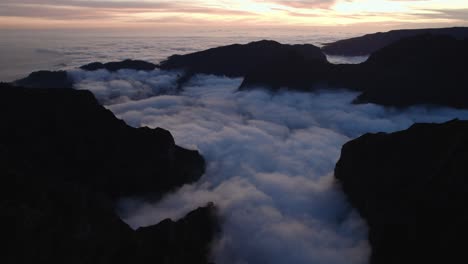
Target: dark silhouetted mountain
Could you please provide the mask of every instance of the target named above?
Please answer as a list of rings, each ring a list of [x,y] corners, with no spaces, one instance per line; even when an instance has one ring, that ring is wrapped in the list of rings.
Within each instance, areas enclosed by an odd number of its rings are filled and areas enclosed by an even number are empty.
[[[275,90],[282,88],[310,91],[317,87],[318,88],[323,88],[327,81],[333,65],[324,60],[309,60],[296,53],[292,53],[286,56],[276,58],[274,54],[267,63],[259,65],[246,74],[244,79],[240,87],[240,90],[250,89],[257,87],[264,87]]]
[[[161,63],[160,67],[165,70],[182,69],[186,71],[189,75],[201,73],[206,74],[222,75],[230,77],[242,77],[253,71],[265,66],[274,61],[285,61],[289,57],[300,57],[306,61],[320,61],[325,62],[326,58],[319,48],[312,45],[285,45],[274,41],[262,40],[263,41],[254,42],[243,45],[237,44],[215,48],[186,55],[174,55]]]
[[[336,76],[355,88],[365,92],[356,99],[357,103],[365,103],[369,102],[382,105],[403,107],[420,104],[430,104],[464,108],[468,108],[468,76],[466,72],[468,57],[468,40],[457,40],[451,37],[426,34],[401,40],[382,49],[372,54],[367,61],[358,66],[358,73],[353,77],[346,79],[341,76]]]
[[[435,105],[462,108],[468,108],[468,75],[464,73],[468,59],[468,40],[459,40],[451,36],[424,34],[399,40],[373,53],[366,62],[355,65],[335,65],[328,62],[320,49],[311,45],[285,45],[272,41],[262,41],[241,45],[237,44],[184,55],[175,55],[170,57],[160,65],[163,70],[184,69],[185,73],[179,77],[178,84],[180,89],[196,73],[222,75],[233,77],[244,77],[240,90],[261,87],[277,90],[281,87],[305,91],[320,89],[329,89],[344,88],[362,92],[354,103],[373,103],[386,106],[405,107],[416,105]],[[60,84],[68,81],[65,72],[44,72],[33,74],[29,77],[16,83],[29,83],[29,87],[42,87],[46,84]],[[152,70],[155,65],[147,62],[129,60],[113,64],[90,64],[82,68],[96,69],[108,65],[109,69],[120,69],[122,64],[148,65]]]
[[[9,155],[19,161],[29,161],[28,166],[41,167],[48,172],[42,177],[62,177],[88,185],[113,197],[119,197],[123,195],[138,195],[149,193],[165,192],[183,184],[196,181],[204,173],[204,161],[197,151],[186,150],[175,145],[172,135],[165,129],[133,128],[116,118],[110,111],[99,105],[91,92],[71,89],[31,89],[2,87],[0,91],[1,97],[0,113],[3,128],[0,132],[3,146],[9,149]]]
[[[109,62],[104,64],[99,62],[96,62],[85,65],[80,67],[82,69],[88,71],[94,71],[102,69],[105,69],[112,72],[117,71],[123,69],[129,69],[141,71],[151,71],[159,67],[155,64],[149,62],[138,60],[132,60],[128,59],[123,61],[117,62]]]
[[[404,38],[410,37],[423,34],[446,35],[459,39],[468,39],[468,27],[455,27],[453,28],[443,28],[421,29],[394,30],[383,33],[381,32],[343,40],[341,40],[331,43],[326,44],[322,49],[326,54],[334,55],[353,56],[363,56],[368,55],[386,46]]]
[[[416,124],[407,130],[390,134],[382,133],[365,135],[343,145],[341,156],[335,168],[335,176],[339,181],[350,202],[366,220],[369,226],[369,237],[372,248],[371,264],[438,263],[454,263],[466,260],[466,238],[468,234],[468,142],[468,121],[455,120],[442,124]]]
[[[38,71],[32,73],[25,78],[13,82],[14,85],[20,86],[28,88],[72,88],[73,82],[69,77],[66,71]]]
[[[116,118],[110,111],[99,105],[93,95],[87,91],[68,89],[30,89],[0,84],[0,173],[2,180],[0,187],[0,223],[5,229],[2,236],[5,251],[0,258],[1,263],[164,263],[207,263],[207,249],[215,234],[217,227],[213,206],[198,210],[179,222],[166,221],[155,227],[135,232],[119,219],[114,210],[115,201],[124,196],[136,196],[156,199],[182,185],[198,180],[204,172],[204,159],[196,152],[177,147],[170,133],[164,129],[132,128]]]
[[[468,76],[465,72],[468,59],[468,40],[459,40],[446,36],[437,36],[426,34],[400,40],[372,54],[366,62],[355,65],[333,65],[329,63],[316,60],[307,60],[296,54],[275,59],[274,54],[267,64],[258,67],[247,73],[240,89],[245,89],[249,87],[263,86],[274,90],[282,87],[310,91],[316,89],[345,88],[363,92],[355,101],[355,103],[373,103],[387,106],[404,107],[423,104],[448,106],[459,108],[468,108]]]

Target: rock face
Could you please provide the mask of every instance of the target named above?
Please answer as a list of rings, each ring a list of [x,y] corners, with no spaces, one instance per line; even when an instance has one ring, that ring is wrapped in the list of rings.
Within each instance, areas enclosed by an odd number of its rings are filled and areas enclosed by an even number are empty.
[[[112,72],[117,71],[123,69],[130,69],[140,71],[151,71],[159,67],[155,64],[149,62],[138,60],[132,60],[128,59],[123,61],[117,62],[111,62],[103,64],[104,63],[97,62],[91,63],[80,67],[80,69],[82,69],[88,71],[94,71],[102,69],[105,69]]]
[[[415,263],[454,263],[466,259],[465,241],[468,234],[468,177],[468,121],[455,120],[442,124],[416,124],[405,131],[389,134],[367,134],[344,145],[342,150],[341,157],[335,168],[335,174],[351,203],[368,222],[370,242],[373,250],[371,260],[372,264]]]
[[[217,229],[213,206],[198,210],[177,223],[168,220],[154,227],[135,232],[119,219],[114,210],[114,202],[123,196],[136,195],[157,198],[183,184],[195,181],[204,173],[204,159],[196,152],[178,147],[169,132],[162,129],[134,128],[115,118],[111,112],[100,106],[90,92],[67,89],[29,89],[0,84],[0,171],[3,181],[0,188],[0,223],[5,229],[2,238],[7,246],[5,253],[0,256],[1,263],[155,263],[207,263],[207,247],[214,237]],[[196,241],[183,237],[183,233],[200,239]],[[183,248],[191,248],[184,254]]]
[[[355,75],[358,79],[347,85],[365,91],[357,98],[356,103],[365,103],[369,102],[382,105],[404,107],[419,104],[431,104],[449,106],[459,108],[468,108],[468,75],[465,73],[468,59],[468,40],[461,41],[447,36],[436,36],[427,34],[401,40],[382,49],[371,55],[369,59],[358,67],[358,74]]]
[[[468,28],[464,27],[456,27],[452,28],[444,28],[422,29],[398,30],[393,30],[388,32],[382,33],[381,32],[343,40],[341,40],[331,43],[325,45],[322,49],[326,54],[348,56],[363,56],[368,55],[386,46],[404,38],[410,37],[423,34],[444,35],[451,36],[458,39],[464,39],[468,38]]]
[[[175,55],[170,57],[165,61],[161,63],[160,67],[165,70],[182,69],[191,74],[195,74],[200,73],[205,74],[224,75],[230,77],[242,77],[255,70],[269,65],[271,63],[284,61],[291,57],[299,57],[305,61],[317,61],[326,62],[326,56],[316,47],[312,45],[285,45],[274,41],[264,40],[243,45],[237,44],[215,48],[203,51],[185,55]]]
[[[15,81],[14,84],[15,85],[28,88],[56,88],[54,89],[63,88],[72,88],[73,82],[71,78],[68,75],[66,71],[38,71],[32,73],[25,78]]]

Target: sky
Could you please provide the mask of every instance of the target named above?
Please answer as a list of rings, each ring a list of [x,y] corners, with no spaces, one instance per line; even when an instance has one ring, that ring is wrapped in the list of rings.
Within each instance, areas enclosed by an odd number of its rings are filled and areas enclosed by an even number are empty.
[[[358,27],[367,25],[393,27],[401,27],[450,26],[468,26],[468,0],[215,0],[189,0],[181,1],[157,0],[0,0],[0,28],[6,29],[67,28],[160,28],[183,27],[257,27],[341,26],[353,26]]]

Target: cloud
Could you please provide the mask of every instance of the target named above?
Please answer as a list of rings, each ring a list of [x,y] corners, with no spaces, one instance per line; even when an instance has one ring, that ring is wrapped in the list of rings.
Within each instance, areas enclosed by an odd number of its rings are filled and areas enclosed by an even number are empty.
[[[284,6],[296,8],[301,9],[310,9],[325,8],[329,8],[335,4],[337,0],[268,0],[267,2],[276,4]],[[266,1],[257,1],[260,2],[264,2]]]
[[[60,19],[60,20],[67,19],[101,19],[110,17],[111,13],[100,10],[95,10],[92,12],[86,9],[65,8],[61,7],[53,7],[34,5],[23,6],[19,5],[7,5],[0,3],[0,16],[9,17],[7,16],[19,17],[40,18],[44,18],[53,20]]]
[[[424,17],[436,19],[449,19],[454,20],[467,21],[468,19],[468,8],[463,8],[465,9],[424,9],[419,11],[425,11],[417,14],[417,15],[421,17]]]
[[[67,72],[75,83],[74,88],[79,89],[86,89],[92,91],[100,102],[104,104],[112,104],[126,102],[132,100],[138,100],[158,95],[176,93],[177,83],[180,73],[178,72],[168,72],[157,70],[149,71],[121,70],[114,72],[110,72],[106,70],[101,70],[90,72],[79,70],[72,70]]]
[[[66,19],[74,19],[78,18],[89,19],[112,17],[128,17],[129,15],[142,13],[143,14],[151,13],[172,14],[176,13],[195,14],[241,16],[248,16],[255,15],[251,12],[242,10],[226,9],[213,6],[206,6],[199,3],[195,4],[186,2],[138,1],[92,1],[72,0],[68,1],[58,0],[37,0],[39,1],[25,0],[16,1],[10,0],[5,0],[0,5],[1,9],[0,16],[31,17],[35,17],[55,19],[59,18]]]
[[[404,129],[416,121],[431,121],[442,122],[456,117],[468,119],[468,111],[439,108],[416,107],[403,111],[372,105],[354,105],[350,103],[358,94],[346,91],[307,93],[284,91],[274,94],[264,90],[236,91],[242,80],[200,75],[195,77],[180,94],[172,93],[135,100],[128,99],[114,104],[111,93],[101,91],[122,91],[121,94],[131,94],[131,86],[137,91],[141,90],[140,79],[137,72],[121,72],[116,75],[101,73],[81,72],[77,86],[81,88],[90,87],[100,99],[109,102],[108,108],[132,126],[162,127],[170,130],[179,145],[201,151],[207,162],[207,172],[198,183],[184,186],[158,203],[150,203],[134,198],[124,199],[120,205],[122,218],[133,227],[150,225],[168,217],[176,219],[197,207],[212,201],[219,205],[224,231],[212,250],[215,263],[351,263],[367,263],[370,252],[365,224],[349,205],[333,177],[333,169],[344,143],[366,132],[393,131]],[[157,72],[149,75],[164,76],[174,76],[173,72]]]
[[[12,5],[23,6],[32,5],[58,7],[70,7],[93,8],[118,9],[164,9],[173,8],[181,5],[182,4],[176,1],[172,2],[152,1],[104,1],[72,0],[2,0],[2,5]]]

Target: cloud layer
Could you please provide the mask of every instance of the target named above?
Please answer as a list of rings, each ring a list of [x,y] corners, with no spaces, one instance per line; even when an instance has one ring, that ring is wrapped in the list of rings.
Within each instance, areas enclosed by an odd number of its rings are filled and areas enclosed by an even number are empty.
[[[130,198],[121,202],[121,216],[133,227],[152,225],[168,217],[176,219],[197,207],[212,201],[219,206],[223,224],[223,233],[214,246],[213,259],[218,263],[367,263],[370,251],[366,237],[366,225],[347,202],[333,178],[334,165],[339,157],[341,147],[345,142],[366,132],[403,130],[416,121],[445,121],[455,117],[468,118],[468,112],[442,108],[432,109],[418,107],[402,111],[387,109],[374,105],[355,105],[349,104],[357,94],[348,91],[334,92],[304,93],[283,91],[276,94],[263,90],[236,92],[242,80],[208,76],[196,76],[181,93],[160,94],[144,93],[148,98],[133,97],[133,92],[142,90],[141,81],[149,76],[157,79],[165,75],[164,80],[146,84],[151,91],[161,84],[170,84],[175,73],[155,71],[142,78],[142,72],[122,71],[114,74],[81,72],[75,74],[80,88],[90,88],[118,116],[133,126],[163,127],[170,130],[179,145],[201,151],[207,161],[207,171],[199,183],[185,186],[156,204],[146,203],[136,198]],[[119,92],[123,97],[116,101],[108,91]]]
[[[152,71],[145,71],[121,70],[117,72],[110,72],[106,70],[101,70],[88,72],[80,70],[70,70],[68,73],[77,85],[73,86],[77,89],[84,89],[92,91],[100,102],[104,104],[115,104],[121,102],[126,102],[130,100],[138,100],[162,94],[176,94],[177,83],[180,73],[175,71],[173,72],[168,72],[156,70]]]
[[[185,1],[151,0],[147,1],[83,0],[3,0],[0,4],[0,21],[9,26],[16,24],[28,27],[37,27],[42,26],[99,28],[106,27],[118,27],[122,28],[135,27],[179,26],[200,27],[212,26],[217,27],[221,25],[232,27],[234,23],[239,26],[259,26],[272,25],[281,26],[296,25],[308,26],[380,23],[384,26],[389,23],[416,23],[457,25],[468,23],[467,12],[468,4],[463,0],[442,1],[436,0],[429,0],[425,1],[417,0],[254,0],[236,1],[232,0],[222,1],[207,0]]]

